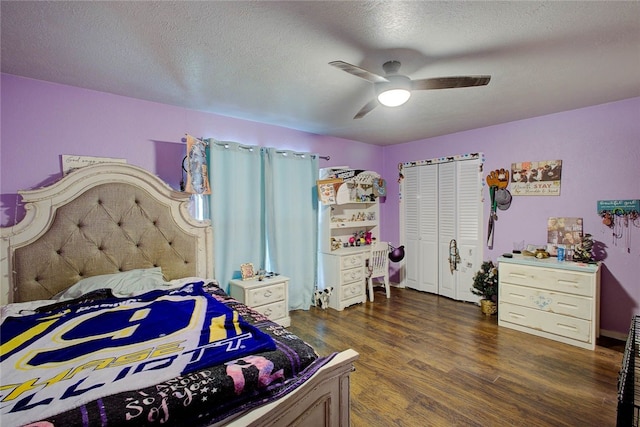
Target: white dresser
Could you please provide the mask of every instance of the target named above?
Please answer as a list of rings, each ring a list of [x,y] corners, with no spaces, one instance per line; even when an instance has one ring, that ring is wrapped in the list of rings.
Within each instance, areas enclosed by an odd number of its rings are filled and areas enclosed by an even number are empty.
[[[329,306],[337,311],[354,304],[366,302],[366,283],[365,264],[370,252],[370,246],[357,247],[343,248],[329,254],[325,253],[321,253],[322,263],[322,273],[327,287],[334,287],[330,297]]]
[[[594,350],[599,331],[600,265],[569,262],[558,262],[556,258],[539,259],[515,254],[513,258],[498,257],[499,278],[498,325],[588,349]]]
[[[266,278],[261,281],[256,278],[248,280],[235,279],[230,281],[230,296],[261,313],[268,317],[269,319],[286,327],[290,326],[290,321],[288,305],[288,290],[289,278],[287,277],[278,275],[270,278]]]

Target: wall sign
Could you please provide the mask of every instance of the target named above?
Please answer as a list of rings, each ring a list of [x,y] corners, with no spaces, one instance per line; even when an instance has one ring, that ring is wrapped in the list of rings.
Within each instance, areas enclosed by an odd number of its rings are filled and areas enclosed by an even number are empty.
[[[628,214],[633,212],[638,213],[640,212],[640,200],[601,200],[597,202],[597,206],[598,214],[601,215],[607,212],[614,214]]]
[[[552,160],[550,161],[538,161],[534,162],[530,161],[516,163],[512,163],[511,170],[511,193],[515,196],[560,196],[560,189],[562,165],[562,160]]]
[[[63,175],[67,175],[71,171],[87,166],[100,163],[127,163],[126,159],[118,158],[97,157],[74,155],[61,155],[62,167]]]

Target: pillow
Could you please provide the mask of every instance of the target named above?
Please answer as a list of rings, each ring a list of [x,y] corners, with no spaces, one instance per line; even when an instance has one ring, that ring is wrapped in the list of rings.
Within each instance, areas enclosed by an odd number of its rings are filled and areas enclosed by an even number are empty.
[[[147,269],[137,269],[119,273],[95,276],[89,277],[81,280],[66,290],[56,295],[53,299],[58,300],[65,300],[77,298],[88,292],[106,288],[111,289],[115,297],[126,297],[135,295],[166,286],[164,280],[161,267],[156,267]]]

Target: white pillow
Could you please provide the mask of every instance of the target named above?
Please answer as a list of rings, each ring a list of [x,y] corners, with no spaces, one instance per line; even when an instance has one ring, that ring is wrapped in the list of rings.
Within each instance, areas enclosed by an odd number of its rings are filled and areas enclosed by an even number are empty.
[[[111,289],[114,296],[121,297],[126,297],[135,295],[166,286],[162,272],[161,267],[156,267],[147,269],[137,269],[119,273],[95,276],[89,277],[81,280],[66,290],[56,295],[53,299],[60,300],[65,300],[77,298],[88,292],[100,289],[107,288]]]

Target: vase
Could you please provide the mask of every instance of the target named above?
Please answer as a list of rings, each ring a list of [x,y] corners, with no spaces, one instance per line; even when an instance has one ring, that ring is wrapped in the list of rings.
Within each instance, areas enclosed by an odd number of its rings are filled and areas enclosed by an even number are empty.
[[[492,315],[497,313],[497,304],[491,300],[483,299],[481,301],[480,299],[481,309],[482,313],[488,316]]]

